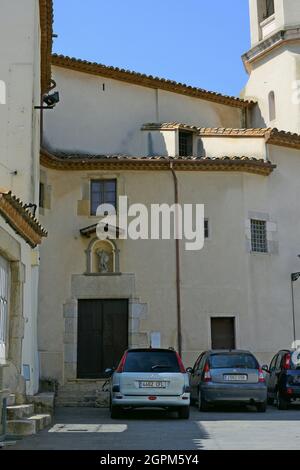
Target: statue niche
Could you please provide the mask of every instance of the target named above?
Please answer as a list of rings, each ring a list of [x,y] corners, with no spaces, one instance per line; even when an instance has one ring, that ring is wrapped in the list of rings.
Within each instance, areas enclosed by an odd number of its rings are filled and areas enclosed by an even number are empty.
[[[118,273],[120,272],[119,261],[119,250],[114,240],[99,240],[99,238],[95,238],[91,240],[86,251],[86,274],[101,274]]]

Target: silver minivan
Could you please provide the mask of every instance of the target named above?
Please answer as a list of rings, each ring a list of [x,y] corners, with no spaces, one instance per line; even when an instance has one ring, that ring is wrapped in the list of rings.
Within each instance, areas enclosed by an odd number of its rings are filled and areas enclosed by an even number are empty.
[[[117,418],[121,409],[150,408],[161,408],[169,410],[176,410],[181,419],[189,419],[190,396],[189,377],[177,352],[172,349],[132,349],[125,352],[116,370],[106,370],[112,375],[111,379],[110,402],[111,418]]]
[[[192,401],[197,403],[200,411],[207,411],[211,405],[219,403],[233,403],[249,405],[256,405],[258,412],[265,412],[267,403],[267,388],[263,371],[254,355],[251,352],[243,350],[214,350],[204,352],[199,356],[193,368],[186,369],[190,374],[191,397]]]

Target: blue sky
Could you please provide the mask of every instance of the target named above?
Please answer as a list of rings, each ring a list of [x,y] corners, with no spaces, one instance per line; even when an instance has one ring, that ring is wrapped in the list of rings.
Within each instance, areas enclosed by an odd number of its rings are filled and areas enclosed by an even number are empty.
[[[250,38],[248,0],[150,0],[54,0],[55,16],[54,30],[59,36],[54,42],[54,52],[102,63],[170,79],[226,94],[238,95],[246,83],[247,77],[240,57],[249,47]]]

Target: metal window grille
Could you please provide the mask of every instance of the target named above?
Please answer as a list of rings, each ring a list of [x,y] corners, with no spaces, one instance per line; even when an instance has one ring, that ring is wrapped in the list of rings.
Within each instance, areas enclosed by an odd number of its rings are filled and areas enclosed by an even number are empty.
[[[205,219],[204,222],[204,237],[205,239],[209,238],[210,233],[209,228],[209,223],[208,219]]]
[[[193,134],[190,132],[179,132],[179,156],[192,156],[193,154]]]
[[[251,223],[251,242],[252,250],[253,252],[266,253],[268,252],[267,234],[266,225],[266,221],[258,220],[253,220],[252,218]]]
[[[274,14],[275,12],[274,0],[266,0],[266,15],[265,17],[267,18]]]
[[[110,180],[91,180],[91,215],[96,215],[96,212],[99,205],[104,204],[112,204],[116,209],[116,192],[117,186],[115,178]]]
[[[8,309],[9,284],[9,264],[4,258],[0,257],[0,351],[2,356],[4,349],[5,351],[6,335],[7,331]]]

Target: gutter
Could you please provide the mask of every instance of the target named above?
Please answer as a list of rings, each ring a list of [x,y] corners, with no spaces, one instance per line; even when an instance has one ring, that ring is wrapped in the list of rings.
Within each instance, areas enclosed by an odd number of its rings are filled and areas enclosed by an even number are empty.
[[[181,357],[182,355],[182,332],[181,297],[181,290],[180,286],[181,282],[180,256],[180,241],[177,237],[175,240],[175,246],[176,268],[176,293],[177,315],[177,338],[178,352]],[[172,174],[173,178],[174,188],[174,198],[176,206],[179,202],[178,189],[178,179],[175,171],[173,167],[173,162],[170,162],[170,170]],[[175,219],[177,225],[178,223],[178,216],[175,211]]]

